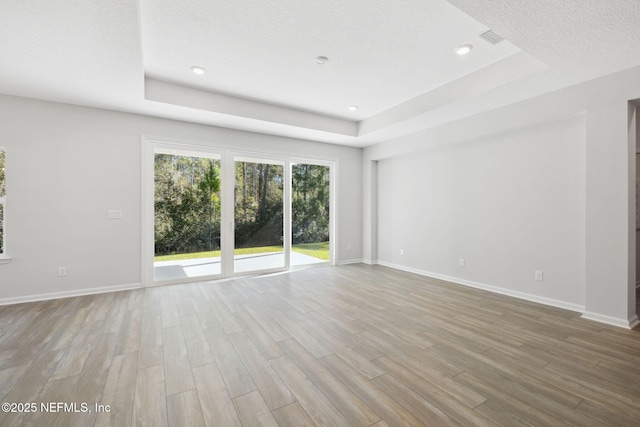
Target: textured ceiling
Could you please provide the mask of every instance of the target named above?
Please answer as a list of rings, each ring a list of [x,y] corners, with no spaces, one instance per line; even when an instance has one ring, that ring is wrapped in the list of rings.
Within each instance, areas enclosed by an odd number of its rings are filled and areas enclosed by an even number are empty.
[[[599,73],[622,69],[637,64],[640,45],[640,2],[636,0],[555,0],[519,1],[516,8],[512,0],[494,0],[490,1],[464,0],[450,0],[451,3],[490,26],[523,49],[553,67],[571,68],[575,72],[590,77],[593,72]]]
[[[143,53],[145,73],[152,78],[352,120],[361,120],[489,65],[520,50],[506,41],[495,46],[477,37],[488,28],[443,0],[404,0],[391,3],[387,0],[361,0],[322,2],[311,0],[281,0],[277,2],[210,0],[190,0],[186,2],[171,0],[141,0]],[[456,46],[472,42],[475,46],[473,53],[462,58],[454,53]],[[204,76],[196,76],[190,70],[190,65],[200,65],[208,70]],[[321,55],[329,57],[327,64],[318,65],[314,59]],[[353,104],[360,106],[357,112],[350,112],[347,107]]]
[[[378,0],[296,0],[262,1],[174,0],[25,0],[3,3],[0,11],[0,93],[117,110],[284,136],[358,146],[364,146],[430,128],[622,70],[640,66],[640,5],[637,0],[541,0],[528,2],[507,0],[407,0],[393,2]],[[508,40],[495,46],[477,37],[489,28]],[[476,47],[466,58],[453,55],[454,46],[470,42]],[[195,76],[188,67],[199,64],[207,69],[205,76]],[[329,62],[321,67],[314,62],[317,55],[329,56]],[[346,109],[351,103],[361,106],[355,113]]]

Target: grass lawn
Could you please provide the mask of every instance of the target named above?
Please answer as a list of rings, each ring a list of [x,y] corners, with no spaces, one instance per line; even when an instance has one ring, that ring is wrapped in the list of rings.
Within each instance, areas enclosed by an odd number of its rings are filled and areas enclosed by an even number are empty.
[[[293,245],[292,250],[303,254],[324,260],[329,261],[329,242],[322,242],[318,243],[309,243]],[[220,257],[220,250],[211,251],[192,253],[166,255],[153,257],[155,262],[162,261],[184,260],[202,258]],[[266,247],[242,248],[234,250],[234,255],[240,255],[275,252],[283,252],[283,246],[264,246]]]
[[[313,257],[328,261],[330,260],[329,255],[329,242],[310,243],[307,243],[292,245],[292,250],[299,253]]]

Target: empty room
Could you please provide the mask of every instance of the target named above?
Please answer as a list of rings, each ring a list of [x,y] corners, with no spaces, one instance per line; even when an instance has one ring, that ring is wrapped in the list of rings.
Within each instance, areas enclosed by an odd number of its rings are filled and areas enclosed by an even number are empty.
[[[0,426],[640,426],[640,292],[640,218],[638,197],[640,142],[640,8],[636,0],[529,2],[485,0],[222,1],[216,0],[28,0],[0,6]]]

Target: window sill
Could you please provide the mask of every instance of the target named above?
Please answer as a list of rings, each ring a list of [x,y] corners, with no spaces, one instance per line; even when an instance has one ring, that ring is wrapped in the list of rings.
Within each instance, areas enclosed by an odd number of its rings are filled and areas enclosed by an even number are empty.
[[[10,263],[12,259],[10,256],[6,255],[0,255],[0,264],[6,264]]]

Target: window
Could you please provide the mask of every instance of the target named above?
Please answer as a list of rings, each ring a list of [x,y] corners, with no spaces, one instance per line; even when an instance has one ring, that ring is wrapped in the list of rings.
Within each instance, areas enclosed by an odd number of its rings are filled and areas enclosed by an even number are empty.
[[[6,206],[5,171],[5,152],[4,148],[0,147],[0,257],[4,256],[6,255],[5,232],[5,216]]]

